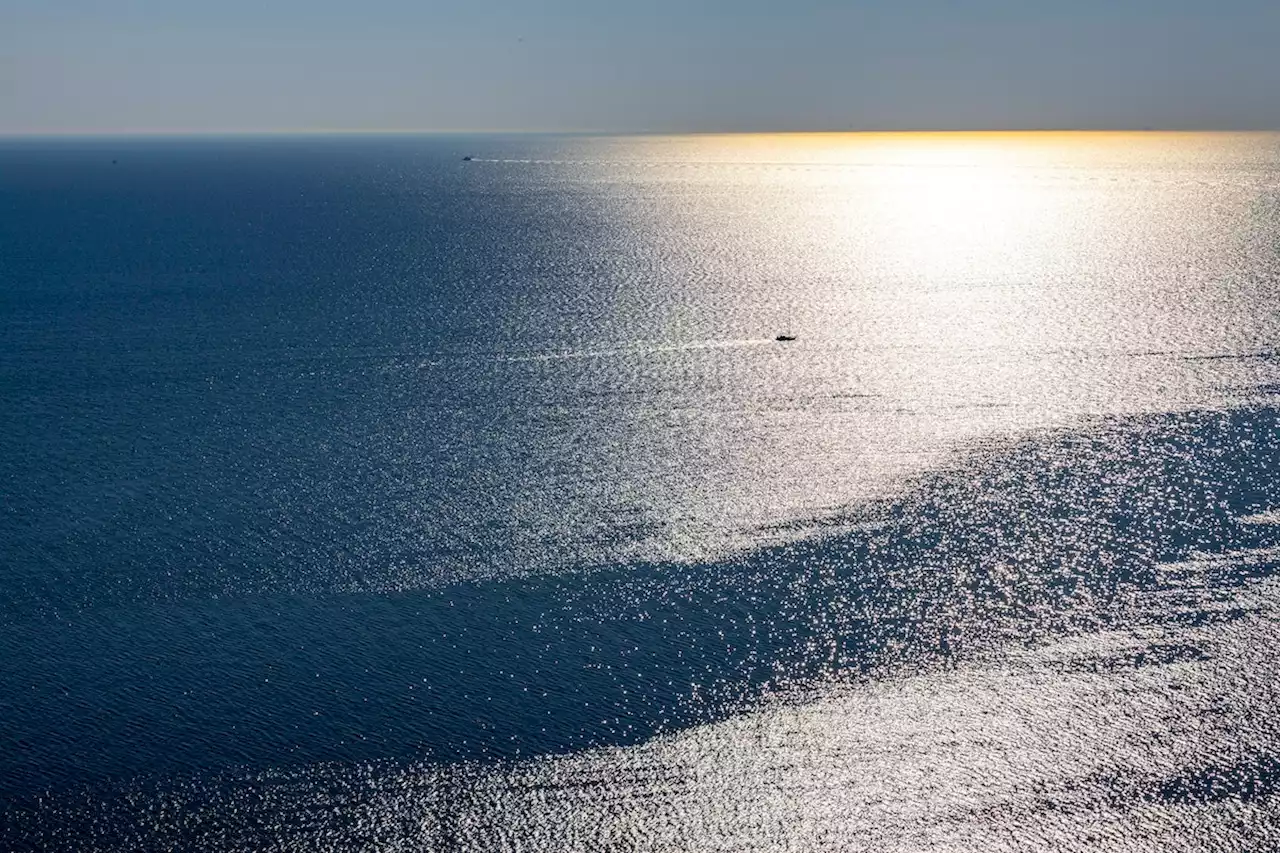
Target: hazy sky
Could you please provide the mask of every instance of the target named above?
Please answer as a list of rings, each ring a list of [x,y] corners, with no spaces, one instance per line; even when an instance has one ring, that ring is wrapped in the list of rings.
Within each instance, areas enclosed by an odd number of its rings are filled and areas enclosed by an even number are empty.
[[[764,2],[760,0],[610,2],[606,0],[363,0],[0,0],[0,133],[62,131],[334,129],[731,130],[1144,127],[1177,128],[1280,128],[1280,0],[896,0]]]

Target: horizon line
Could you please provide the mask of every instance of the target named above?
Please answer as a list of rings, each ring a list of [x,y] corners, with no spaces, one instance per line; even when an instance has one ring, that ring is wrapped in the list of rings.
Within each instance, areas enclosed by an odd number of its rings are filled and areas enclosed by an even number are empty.
[[[724,136],[805,135],[974,134],[1123,134],[1128,133],[1203,134],[1263,134],[1280,132],[1280,127],[1194,128],[1139,126],[1134,127],[944,128],[939,127],[903,128],[782,129],[726,130],[511,129],[347,128],[197,129],[25,130],[0,131],[0,139],[150,138],[294,136],[536,136]]]

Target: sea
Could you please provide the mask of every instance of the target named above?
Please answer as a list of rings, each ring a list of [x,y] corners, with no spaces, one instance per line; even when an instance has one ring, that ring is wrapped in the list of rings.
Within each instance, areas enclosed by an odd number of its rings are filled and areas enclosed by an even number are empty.
[[[1241,851],[1280,849],[1280,135],[1146,132],[595,136],[412,134],[8,138],[0,141],[0,850],[13,851]]]

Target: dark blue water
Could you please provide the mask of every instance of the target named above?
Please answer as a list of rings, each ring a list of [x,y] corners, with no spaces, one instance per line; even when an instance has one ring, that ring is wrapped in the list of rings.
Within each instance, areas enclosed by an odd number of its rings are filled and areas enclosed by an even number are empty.
[[[424,490],[463,518],[488,504],[495,491],[512,491],[514,470],[495,472],[480,459],[485,426],[498,412],[538,419],[539,378],[533,370],[498,375],[469,363],[530,339],[573,343],[576,305],[545,307],[547,287],[514,272],[538,264],[550,233],[589,234],[574,215],[460,169],[453,142],[424,145],[254,142],[57,144],[50,150],[6,150],[6,395],[13,428],[5,431],[5,462],[19,536],[11,544],[14,600],[40,611],[162,596],[310,586],[320,563],[323,587],[382,583],[402,565],[416,575],[443,552],[467,552],[468,543],[432,529],[430,518],[411,529]],[[386,186],[403,171],[425,174],[406,189]],[[490,452],[527,456],[529,448],[504,446]],[[404,465],[419,466],[417,481],[405,483]],[[396,358],[413,362],[403,372],[392,371]],[[418,362],[444,357],[438,370]],[[573,288],[573,273],[555,285]]]
[[[4,141],[0,149],[0,840],[13,849],[233,849],[316,844],[307,827],[328,826],[322,845],[475,844],[492,803],[440,810],[495,771],[550,760],[721,732],[737,762],[766,751],[730,733],[776,700],[820,709],[833,691],[915,683],[1078,637],[1133,636],[1140,645],[1090,664],[1118,696],[1135,666],[1201,666],[1269,608],[1276,542],[1280,148],[1273,137],[1160,137],[1108,140],[814,140],[399,137]],[[1221,785],[1250,801],[1273,797],[1272,724],[1250,728],[1250,753],[1225,758],[1208,745],[1181,767],[1150,762],[1133,801],[1204,802]],[[383,830],[364,836],[332,780],[375,767],[374,789],[411,792],[374,808]],[[676,834],[681,846],[739,837],[742,794],[721,792],[688,801],[715,819]],[[493,832],[543,849],[651,847],[654,828],[612,843],[556,838],[511,816]],[[729,847],[800,842],[786,822]],[[405,785],[385,781],[413,766],[462,775]],[[813,745],[791,750],[788,767],[830,766]],[[601,782],[600,801],[634,796],[635,781]],[[271,774],[290,774],[297,799],[274,802]],[[333,803],[333,819],[299,818],[300,801]],[[1153,712],[1135,739],[1176,729]],[[1244,724],[1200,709],[1230,739]],[[891,773],[930,763],[907,749]],[[970,694],[940,687],[940,707]],[[1269,657],[1247,672],[1267,681]]]

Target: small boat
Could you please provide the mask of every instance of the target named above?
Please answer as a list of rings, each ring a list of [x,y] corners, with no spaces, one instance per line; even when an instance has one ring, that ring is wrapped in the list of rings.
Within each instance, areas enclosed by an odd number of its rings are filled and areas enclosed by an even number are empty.
[[[776,336],[775,340],[781,342],[787,342],[796,340],[796,336],[792,335],[784,334],[780,334]]]
[[[465,156],[461,159],[465,162],[468,162],[473,160],[472,156],[467,155],[469,156]]]

